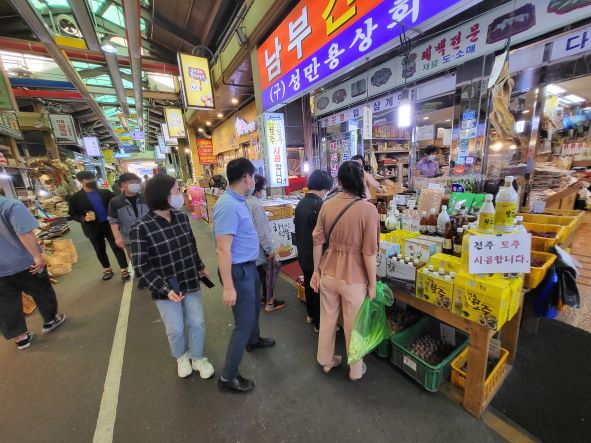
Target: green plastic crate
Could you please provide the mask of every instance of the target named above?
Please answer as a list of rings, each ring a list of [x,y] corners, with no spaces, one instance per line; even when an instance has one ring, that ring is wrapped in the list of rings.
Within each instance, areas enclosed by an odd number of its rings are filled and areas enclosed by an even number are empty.
[[[391,352],[391,346],[390,339],[386,339],[376,347],[375,352],[379,357],[385,359],[390,358]]]
[[[391,340],[392,346],[392,350],[391,361],[393,365],[399,368],[419,383],[427,390],[431,392],[436,392],[444,381],[450,378],[451,370],[451,363],[468,344],[468,338],[466,334],[455,329],[455,338],[456,348],[442,362],[435,366],[429,364],[413,354],[408,349],[413,342],[420,337],[430,333],[435,337],[440,337],[440,322],[431,317],[424,317],[411,327],[394,335]]]

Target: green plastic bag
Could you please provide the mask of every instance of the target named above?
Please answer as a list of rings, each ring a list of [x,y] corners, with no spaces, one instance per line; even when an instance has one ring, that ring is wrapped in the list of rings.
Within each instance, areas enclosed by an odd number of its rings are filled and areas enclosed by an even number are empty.
[[[394,299],[393,294],[390,288],[379,280],[376,285],[376,295],[375,300],[365,299],[356,317],[351,336],[348,353],[348,363],[350,364],[360,360],[374,349],[384,340],[391,336],[391,330],[388,324],[387,316],[385,310],[385,306],[392,306]]]

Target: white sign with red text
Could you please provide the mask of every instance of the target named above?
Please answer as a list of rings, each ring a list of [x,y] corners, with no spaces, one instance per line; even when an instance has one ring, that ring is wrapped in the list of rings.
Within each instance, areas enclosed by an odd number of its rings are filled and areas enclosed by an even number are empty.
[[[531,234],[504,234],[502,235],[484,235],[486,236],[473,235],[469,236],[469,274],[475,274],[508,273],[530,273]]]

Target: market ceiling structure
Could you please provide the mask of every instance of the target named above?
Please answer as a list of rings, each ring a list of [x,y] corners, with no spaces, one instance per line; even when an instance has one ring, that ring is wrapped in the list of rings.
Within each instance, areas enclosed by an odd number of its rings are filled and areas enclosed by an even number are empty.
[[[147,145],[156,144],[161,124],[164,120],[163,106],[180,106],[180,89],[176,59],[177,51],[190,52],[197,46],[204,46],[215,53],[229,24],[243,4],[241,0],[10,0],[0,3],[0,56],[19,102],[41,100],[54,112],[72,113],[79,123],[83,133],[97,135],[103,144],[118,145],[132,149],[143,149],[143,143],[131,140],[132,131],[145,131]],[[104,51],[105,43],[109,43],[116,49],[116,53]]]

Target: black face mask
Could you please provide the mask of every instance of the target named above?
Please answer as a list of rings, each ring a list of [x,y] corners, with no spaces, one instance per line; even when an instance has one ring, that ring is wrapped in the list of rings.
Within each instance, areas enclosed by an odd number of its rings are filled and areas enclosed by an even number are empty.
[[[87,183],[86,182],[86,186],[91,189],[97,189],[98,186],[96,181],[92,181]]]

